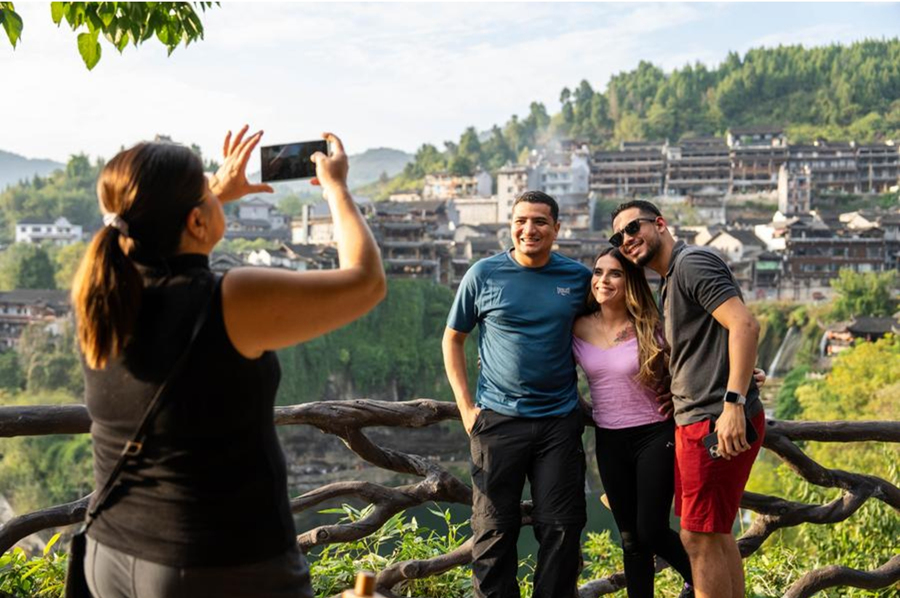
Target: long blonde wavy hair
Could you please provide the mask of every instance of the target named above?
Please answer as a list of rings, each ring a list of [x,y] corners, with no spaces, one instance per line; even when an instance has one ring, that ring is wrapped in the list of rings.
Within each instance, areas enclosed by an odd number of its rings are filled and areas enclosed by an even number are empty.
[[[656,389],[663,382],[667,372],[668,349],[662,337],[659,312],[651,290],[642,269],[635,265],[624,257],[616,247],[608,247],[599,253],[594,260],[594,264],[602,257],[610,255],[618,261],[622,267],[625,277],[625,298],[628,315],[634,327],[639,349],[639,370],[635,380],[646,387]],[[592,291],[586,300],[586,312],[590,314],[601,310]]]

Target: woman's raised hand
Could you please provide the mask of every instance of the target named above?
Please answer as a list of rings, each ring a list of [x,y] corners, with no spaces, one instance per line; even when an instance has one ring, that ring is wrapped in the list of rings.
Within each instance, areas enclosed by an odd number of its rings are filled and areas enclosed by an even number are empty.
[[[249,158],[261,139],[263,132],[259,131],[245,138],[250,125],[244,125],[232,140],[232,131],[228,131],[223,144],[223,155],[224,161],[215,175],[210,177],[210,186],[214,194],[224,203],[236,200],[248,194],[264,192],[273,193],[273,188],[266,183],[252,184],[246,179],[246,169]]]
[[[321,135],[330,143],[333,149],[330,156],[317,151],[310,159],[316,163],[316,177],[311,180],[311,184],[324,186],[326,193],[329,188],[346,188],[349,163],[341,141],[335,134],[326,132]]]

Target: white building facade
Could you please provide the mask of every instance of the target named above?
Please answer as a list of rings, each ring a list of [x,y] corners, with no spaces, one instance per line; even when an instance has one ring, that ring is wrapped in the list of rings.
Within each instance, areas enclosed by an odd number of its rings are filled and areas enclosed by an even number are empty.
[[[38,243],[47,242],[62,246],[69,245],[81,241],[83,237],[83,226],[71,224],[65,217],[61,217],[52,222],[34,219],[22,219],[15,224],[15,243]]]

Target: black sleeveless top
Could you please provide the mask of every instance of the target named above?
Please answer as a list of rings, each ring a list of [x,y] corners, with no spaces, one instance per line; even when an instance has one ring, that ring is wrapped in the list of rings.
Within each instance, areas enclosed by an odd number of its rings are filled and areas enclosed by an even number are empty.
[[[95,485],[104,484],[125,442],[131,438],[148,404],[186,346],[196,319],[211,293],[209,317],[199,333],[181,373],[170,381],[162,406],[151,427],[142,455],[128,462],[119,483],[87,533],[101,543],[128,554],[169,566],[220,566],[261,561],[285,552],[295,541],[295,531],[289,505],[285,461],[273,425],[273,408],[280,375],[277,357],[271,351],[252,361],[237,353],[224,328],[221,291],[204,255],[179,255],[167,261],[167,269],[140,267],[145,284],[136,330],[124,353],[100,371],[85,367],[85,398],[92,422]]]

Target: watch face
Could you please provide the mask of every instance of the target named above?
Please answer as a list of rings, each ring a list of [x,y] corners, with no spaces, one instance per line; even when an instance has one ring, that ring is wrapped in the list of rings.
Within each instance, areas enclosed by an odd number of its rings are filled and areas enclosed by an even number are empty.
[[[726,391],[724,399],[726,402],[738,404],[744,404],[745,400],[743,396],[737,392],[731,391]]]

